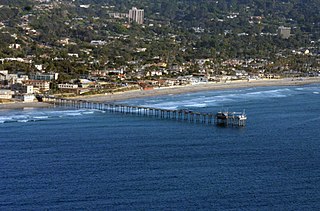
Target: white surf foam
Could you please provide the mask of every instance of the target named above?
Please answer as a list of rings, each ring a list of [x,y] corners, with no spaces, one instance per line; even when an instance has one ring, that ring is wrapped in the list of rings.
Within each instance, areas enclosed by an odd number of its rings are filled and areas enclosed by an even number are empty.
[[[32,118],[37,119],[48,119],[50,117],[48,116],[35,116]]]
[[[192,104],[184,105],[187,107],[193,107],[202,108],[207,107],[207,104],[203,103],[196,103]]]
[[[79,112],[74,112],[76,113],[68,113],[65,115],[70,116],[81,116],[83,114]]]
[[[8,121],[12,120],[12,117],[0,117],[0,121],[4,123]]]
[[[30,121],[27,119],[20,119],[22,120],[19,120],[16,122],[25,123]]]
[[[94,114],[94,111],[84,111],[86,112],[82,112],[82,114]]]
[[[22,119],[26,119],[29,118],[29,115],[14,115],[13,114],[12,119],[18,120]]]

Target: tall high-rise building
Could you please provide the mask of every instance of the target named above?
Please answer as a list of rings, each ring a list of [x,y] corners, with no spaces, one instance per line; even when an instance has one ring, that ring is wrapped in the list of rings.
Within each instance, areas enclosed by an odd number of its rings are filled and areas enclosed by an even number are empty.
[[[135,22],[139,24],[143,24],[144,16],[144,10],[142,9],[138,9],[135,7],[133,7],[133,8],[129,10],[129,22]]]

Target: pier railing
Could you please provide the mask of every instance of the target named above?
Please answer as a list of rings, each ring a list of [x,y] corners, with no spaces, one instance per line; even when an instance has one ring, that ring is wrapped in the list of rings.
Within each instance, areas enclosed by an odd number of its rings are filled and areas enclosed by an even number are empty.
[[[47,97],[43,97],[43,102],[51,103],[60,106],[76,108],[81,109],[94,109],[98,110],[107,111],[111,113],[118,113],[135,115],[142,116],[146,116],[155,117],[161,119],[171,119],[180,121],[184,121],[197,123],[212,124],[224,125],[241,126],[245,126],[246,122],[246,118],[245,114],[241,114],[234,112],[233,113],[227,112],[228,113],[218,112],[217,114],[211,113],[200,112],[196,112],[185,109],[165,109],[148,107],[129,105],[124,104],[106,103],[89,101],[76,99],[54,98]]]

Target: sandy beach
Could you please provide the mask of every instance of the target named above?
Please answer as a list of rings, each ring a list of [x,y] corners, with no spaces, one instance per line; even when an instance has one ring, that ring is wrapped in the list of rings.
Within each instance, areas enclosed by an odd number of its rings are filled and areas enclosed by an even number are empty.
[[[37,102],[26,102],[28,103],[20,102],[15,102],[11,103],[6,103],[0,104],[0,108],[1,110],[12,109],[16,109],[33,108],[46,108],[54,106],[52,105],[47,103]]]
[[[235,89],[240,88],[258,87],[267,86],[296,86],[316,83],[320,83],[320,77],[313,78],[293,79],[290,78],[269,80],[242,81],[229,82],[225,83],[215,83],[213,82],[194,85],[182,86],[176,87],[160,88],[152,90],[138,90],[116,93],[112,94],[100,95],[88,96],[76,97],[83,100],[102,102],[111,102],[124,100],[128,99],[149,97],[163,95],[175,94],[179,94],[202,91],[213,90]]]
[[[221,90],[228,89],[247,88],[251,87],[274,86],[296,86],[316,83],[320,83],[320,77],[316,77],[312,78],[308,78],[294,79],[290,78],[280,79],[245,81],[238,81],[223,83],[219,83],[211,82],[194,85],[171,87],[161,88],[157,88],[153,90],[136,90],[132,91],[120,92],[112,94],[104,94],[88,96],[80,96],[72,99],[79,99],[91,101],[102,102],[112,102],[125,100],[135,98],[140,98],[156,96],[163,95],[175,94],[179,94],[211,90]],[[43,108],[49,107],[53,106],[50,104],[39,102],[26,103],[20,102],[15,102],[13,103],[8,103],[0,104],[0,109],[11,109],[34,108]]]

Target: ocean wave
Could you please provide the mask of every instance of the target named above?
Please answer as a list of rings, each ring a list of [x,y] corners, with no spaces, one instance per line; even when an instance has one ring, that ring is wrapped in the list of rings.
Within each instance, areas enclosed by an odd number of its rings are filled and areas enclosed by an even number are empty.
[[[29,115],[14,115],[10,118],[14,119],[18,119],[16,120],[23,119],[29,118]]]
[[[94,111],[84,111],[86,112],[82,112],[82,114],[94,114]]]
[[[24,123],[31,121],[28,119],[20,119],[22,120],[17,120],[17,122]]]
[[[1,124],[8,123],[14,123],[12,122],[21,123],[33,122],[44,121],[49,121],[49,119],[60,118],[68,117],[70,118],[83,115],[91,115],[98,111],[99,110],[94,110],[85,109],[69,110],[58,110],[60,109],[54,110],[49,109],[47,110],[40,110],[35,109],[31,110],[11,111],[8,113],[2,113],[0,118],[0,122]],[[99,111],[100,112],[104,113],[106,111]]]
[[[140,106],[145,107],[153,107],[163,109],[177,109],[177,108],[179,105],[179,103],[171,101],[172,102],[168,101],[170,102],[155,103],[155,104],[148,102]]]
[[[48,119],[50,117],[48,116],[36,116],[32,118],[36,119]]]
[[[79,112],[74,112],[76,113],[68,113],[65,115],[70,116],[81,116],[83,114]]]
[[[189,104],[184,106],[189,107],[193,107],[202,108],[207,107],[207,104],[203,103],[196,103],[194,104]]]
[[[126,103],[134,105],[139,105],[147,107],[152,107],[165,109],[169,109],[186,108],[191,107],[195,108],[214,107],[224,105],[231,103],[235,103],[268,98],[284,98],[300,92],[295,92],[295,88],[289,88],[279,88],[275,89],[257,88],[242,89],[236,90],[211,91],[207,91],[199,93],[194,93],[180,94],[173,97],[172,96],[149,98],[143,99],[139,99],[124,101]]]

